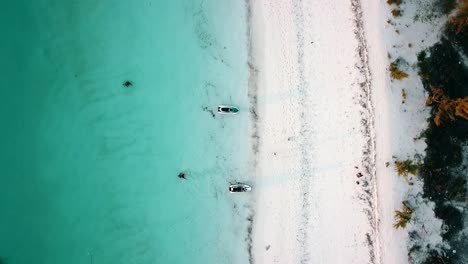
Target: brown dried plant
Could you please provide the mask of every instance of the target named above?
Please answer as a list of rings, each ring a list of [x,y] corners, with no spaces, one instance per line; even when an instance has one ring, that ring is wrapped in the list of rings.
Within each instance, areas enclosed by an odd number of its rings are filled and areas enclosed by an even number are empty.
[[[398,175],[403,177],[408,183],[410,183],[408,178],[410,174],[416,175],[417,171],[418,171],[419,167],[417,164],[413,164],[413,161],[408,159],[406,160],[400,161],[396,160],[395,163],[395,168]]]
[[[434,121],[437,126],[440,126],[441,122],[447,120],[454,120],[457,116],[468,120],[468,97],[455,99],[451,99],[443,93],[443,89],[436,87],[431,87],[432,95],[427,98],[426,102],[426,106],[429,106],[433,104],[437,104],[437,111],[434,118]]]
[[[397,62],[392,62],[390,65],[389,69],[390,73],[392,79],[399,80],[401,80],[408,77],[409,75],[406,73],[402,71],[398,68]]]
[[[391,12],[393,17],[397,17],[401,16],[401,11],[398,9],[393,9]]]
[[[462,31],[468,24],[468,0],[460,0],[456,9],[455,13],[449,17],[449,21],[455,28],[458,33]]]
[[[396,221],[394,225],[393,225],[395,229],[401,228],[405,228],[408,222],[411,220],[413,211],[406,203],[407,202],[402,202],[402,209],[401,211],[397,210],[395,212],[395,216],[394,216]]]
[[[387,0],[387,4],[390,5],[394,4],[398,6],[400,5],[402,1],[400,0]]]

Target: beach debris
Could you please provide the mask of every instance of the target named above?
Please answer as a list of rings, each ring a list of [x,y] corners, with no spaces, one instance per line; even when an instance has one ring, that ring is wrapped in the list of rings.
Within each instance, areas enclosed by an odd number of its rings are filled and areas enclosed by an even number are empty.
[[[271,247],[271,245],[268,245],[265,247],[266,251],[268,251]]]
[[[123,84],[125,87],[129,87],[133,86],[133,83],[130,81],[126,80]]]
[[[403,89],[401,90],[402,104],[404,104],[405,103],[407,95],[405,89]]]
[[[359,169],[359,167],[358,166],[354,166],[355,169]]]
[[[422,230],[427,234],[428,234],[428,231],[426,229],[424,223],[422,226]]]
[[[359,178],[360,178],[364,176],[361,172],[359,172],[355,175]]]
[[[359,185],[361,183],[358,181],[356,181],[356,184]]]
[[[385,167],[389,167],[390,163],[391,162],[385,162]]]
[[[181,172],[178,174],[178,178],[182,179],[186,179],[184,180],[188,179],[186,178],[187,174],[185,172]]]

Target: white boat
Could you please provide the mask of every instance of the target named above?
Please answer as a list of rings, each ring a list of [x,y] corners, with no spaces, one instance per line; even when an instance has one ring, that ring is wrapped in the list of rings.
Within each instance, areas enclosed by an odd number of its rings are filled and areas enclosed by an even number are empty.
[[[221,114],[236,114],[240,111],[239,110],[237,107],[233,106],[219,105],[218,108],[218,113]]]
[[[229,192],[233,193],[242,192],[247,192],[251,191],[252,188],[249,185],[241,183],[237,183],[235,184],[231,184],[229,187]]]

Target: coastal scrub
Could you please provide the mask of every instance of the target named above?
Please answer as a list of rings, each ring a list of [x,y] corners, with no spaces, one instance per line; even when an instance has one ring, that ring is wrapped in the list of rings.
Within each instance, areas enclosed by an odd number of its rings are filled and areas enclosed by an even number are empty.
[[[415,175],[417,173],[419,166],[415,164],[414,165],[412,160],[406,159],[408,160],[400,161],[396,160],[395,163],[395,168],[397,172],[398,175],[404,177],[408,182],[409,180],[408,178],[410,174]]]
[[[402,210],[396,210],[395,213],[395,219],[396,221],[393,226],[394,226],[395,229],[401,228],[405,228],[406,227],[408,222],[410,221],[412,217],[413,209],[412,209],[408,206],[406,202],[402,202]]]
[[[452,23],[448,23],[439,42],[426,50],[418,54],[418,61],[419,75],[425,88],[429,94],[426,104],[432,107],[428,127],[424,133],[425,141],[427,145],[425,158],[419,169],[419,174],[424,181],[423,196],[434,202],[436,217],[442,220],[444,224],[443,240],[450,246],[451,250],[433,251],[423,263],[458,263],[464,257],[466,245],[463,244],[468,238],[462,231],[467,212],[460,211],[466,204],[466,176],[462,167],[463,161],[467,159],[466,148],[468,141],[467,99],[468,95],[468,69],[464,58],[468,53],[468,31],[466,26],[459,27]]]
[[[426,102],[426,106],[429,106],[435,104],[437,108],[436,113],[434,117],[434,121],[437,126],[440,126],[442,121],[449,120],[455,120],[455,117],[460,117],[468,120],[468,97],[455,99],[451,99],[445,95],[442,89],[437,87],[431,87],[432,95],[428,96]]]
[[[460,1],[455,12],[452,16],[449,17],[449,21],[455,28],[457,32],[458,33],[464,30],[468,24],[468,0],[460,0]]]
[[[389,69],[391,77],[394,80],[401,80],[408,77],[409,75],[401,70],[399,69],[398,65],[400,61],[399,59],[398,59],[391,63],[390,64]]]

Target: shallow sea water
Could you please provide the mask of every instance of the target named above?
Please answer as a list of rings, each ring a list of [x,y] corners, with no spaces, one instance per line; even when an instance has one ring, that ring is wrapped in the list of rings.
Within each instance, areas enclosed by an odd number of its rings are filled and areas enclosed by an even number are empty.
[[[35,1],[12,1],[2,7],[0,28],[7,40],[0,43],[2,79],[0,117],[2,121],[0,162],[2,167],[0,201],[0,258],[6,263],[24,264],[37,263],[165,263],[247,263],[247,217],[250,212],[248,196],[232,196],[226,192],[229,181],[249,179],[249,117],[246,111],[231,117],[211,115],[219,103],[240,105],[241,110],[248,109],[247,80],[246,14],[243,1],[190,0],[154,1],[69,1],[39,0]],[[181,170],[187,172],[187,181],[176,177]],[[134,84],[128,88],[122,84],[127,80]]]

